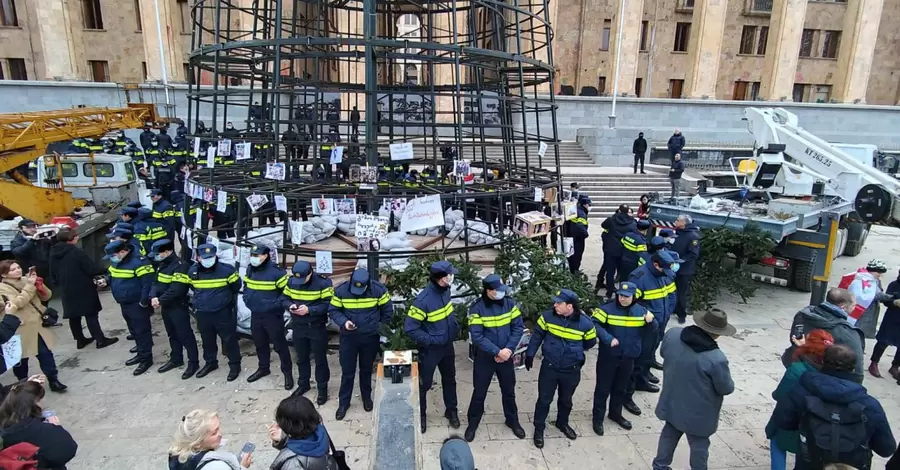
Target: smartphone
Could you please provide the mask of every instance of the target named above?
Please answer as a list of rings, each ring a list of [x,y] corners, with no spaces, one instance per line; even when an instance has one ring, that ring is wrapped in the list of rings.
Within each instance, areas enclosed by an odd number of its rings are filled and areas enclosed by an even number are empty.
[[[36,273],[36,268],[34,267],[30,267],[27,274],[32,275]]]
[[[255,451],[256,447],[253,443],[249,442],[246,442],[243,447],[240,454],[245,455],[250,454]]]
[[[793,333],[794,338],[798,340],[804,337],[804,327],[802,323],[801,324],[797,324],[794,328]]]
[[[55,411],[51,410],[43,410],[42,413],[42,417],[46,419],[56,416],[56,415]]]

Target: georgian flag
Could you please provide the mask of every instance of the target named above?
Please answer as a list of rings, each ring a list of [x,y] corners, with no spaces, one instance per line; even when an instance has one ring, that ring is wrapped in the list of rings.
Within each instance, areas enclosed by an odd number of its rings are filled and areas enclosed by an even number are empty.
[[[873,275],[864,268],[860,268],[857,272],[847,274],[842,277],[838,287],[846,289],[853,293],[856,299],[856,305],[853,311],[849,315],[848,321],[851,325],[855,325],[858,320],[871,304],[874,300],[877,292],[877,281]]]

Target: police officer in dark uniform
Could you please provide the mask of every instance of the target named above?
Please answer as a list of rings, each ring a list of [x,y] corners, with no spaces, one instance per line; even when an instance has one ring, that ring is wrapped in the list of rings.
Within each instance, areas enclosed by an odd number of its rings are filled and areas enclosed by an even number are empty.
[[[205,364],[197,373],[197,377],[201,378],[218,369],[218,348],[216,342],[217,336],[221,341],[229,363],[229,372],[226,380],[230,382],[236,380],[241,370],[241,357],[237,337],[236,296],[242,287],[242,283],[234,267],[217,261],[216,246],[209,244],[203,244],[198,247],[199,264],[192,265],[188,272],[194,294],[193,298],[199,332],[201,336],[203,353]]]
[[[588,236],[588,215],[591,202],[590,198],[583,194],[578,200],[577,205],[577,214],[575,218],[566,221],[564,227],[568,236],[572,237],[574,246],[573,254],[568,259],[569,268],[572,273],[576,273],[580,272],[580,268],[585,248],[585,243]]]
[[[635,220],[629,213],[629,206],[622,204],[613,215],[602,222],[601,226],[606,232],[606,238],[603,244],[603,266],[601,270],[605,271],[606,279],[605,285],[607,290],[606,297],[612,297],[616,281],[616,273],[621,263],[623,247],[621,243],[622,238],[628,233],[636,230],[636,224]],[[620,276],[618,277],[622,280],[628,280]]]
[[[121,240],[111,242],[105,246],[106,258],[110,260],[106,283],[110,286],[114,298],[120,305],[123,316],[134,338],[137,348],[136,355],[127,361],[126,366],[138,365],[133,372],[135,376],[143,374],[152,366],[152,336],[150,318],[152,311],[149,294],[152,286],[154,269],[148,260],[136,253],[132,244]]]
[[[292,266],[292,275],[285,286],[281,299],[283,308],[291,313],[291,327],[293,331],[293,343],[297,352],[298,386],[293,395],[298,396],[310,390],[310,380],[311,374],[310,353],[316,362],[315,377],[317,388],[317,404],[322,405],[328,401],[328,382],[330,378],[330,369],[327,362],[328,334],[327,325],[329,308],[334,291],[331,280],[313,271],[310,262],[298,261]]]
[[[163,148],[161,143],[157,142],[159,149],[155,150],[158,147],[151,147],[151,151],[144,153],[151,158],[151,162],[154,168],[156,188],[162,191],[162,194],[167,197],[172,188],[174,180],[174,173],[177,161],[175,157],[169,154],[170,149]]]
[[[153,169],[155,175],[154,180],[154,184],[158,185],[160,177],[159,174],[159,168],[165,158],[165,152],[161,147],[158,139],[155,135],[151,138],[149,147],[144,147],[144,155],[148,162]]]
[[[130,224],[125,224],[123,223],[105,236],[110,242],[118,240],[127,242],[132,245],[135,250],[135,253],[139,253],[142,257],[147,255],[144,253],[141,244],[134,237],[132,231],[127,228]]]
[[[199,368],[198,345],[191,325],[188,294],[190,279],[187,274],[190,265],[178,257],[174,252],[174,244],[166,239],[155,241],[151,248],[151,257],[157,265],[156,279],[150,292],[151,306],[160,309],[171,349],[170,358],[157,372],[164,373],[184,365],[183,351],[186,351],[188,359],[187,366],[181,377],[185,380],[193,377]]]
[[[459,334],[460,330],[451,302],[451,286],[458,271],[449,261],[437,261],[430,266],[430,282],[416,297],[408,311],[404,324],[404,330],[417,344],[419,348],[418,366],[419,370],[419,398],[421,432],[426,432],[427,391],[431,390],[435,368],[440,370],[445,411],[444,416],[449,420],[451,427],[456,428],[460,426],[457,407],[455,356],[453,344]]]
[[[651,238],[647,246],[647,251],[640,253],[640,256],[638,260],[638,267],[642,266],[651,260],[653,254],[661,250],[667,250],[668,246],[664,238],[659,236],[654,236],[656,237]]]
[[[683,261],[675,272],[675,284],[678,292],[676,310],[679,324],[685,324],[687,312],[691,301],[691,280],[695,274],[697,261],[700,255],[701,241],[702,236],[700,230],[688,215],[680,215],[676,220],[677,237],[672,244],[672,251],[676,252]]]
[[[645,326],[654,322],[653,314],[635,301],[637,287],[628,281],[619,283],[615,298],[597,308],[592,310],[592,319],[598,327],[597,332],[601,345],[598,352],[592,419],[594,432],[600,436],[604,435],[603,420],[609,398],[609,419],[628,431],[633,428],[631,422],[622,416],[623,406],[628,398],[627,391],[633,372],[635,359],[640,356],[643,337],[647,329]]]
[[[336,420],[343,420],[349,407],[357,363],[359,364],[360,391],[365,411],[370,412],[374,406],[372,399],[372,379],[373,365],[380,348],[379,327],[383,324],[389,324],[393,311],[392,303],[386,287],[380,283],[371,279],[368,271],[364,269],[356,269],[349,280],[336,288],[330,302],[328,314],[331,320],[340,327],[340,337],[339,356],[341,367],[341,382],[339,394],[339,404],[335,416]]]
[[[474,440],[476,431],[484,413],[484,403],[492,378],[496,375],[500,386],[505,423],[519,439],[525,438],[525,432],[519,423],[515,394],[515,368],[513,356],[524,331],[524,326],[520,309],[515,300],[506,296],[509,290],[498,275],[492,274],[482,280],[483,292],[481,298],[470,307],[468,319],[469,333],[476,350],[473,369],[473,391],[468,410],[468,425],[465,432],[465,439],[470,442]]]
[[[271,356],[269,346],[271,342],[280,359],[281,370],[284,376],[284,390],[292,390],[294,383],[292,369],[292,361],[286,337],[284,322],[284,309],[281,303],[281,293],[288,281],[287,273],[271,258],[269,248],[262,245],[254,245],[250,252],[249,265],[243,278],[244,284],[243,295],[244,303],[251,312],[251,332],[258,357],[258,369],[247,378],[247,382],[252,383],[270,374]]]
[[[147,207],[141,207],[138,211],[138,216],[134,225],[135,231],[135,236],[142,245],[142,253],[149,253],[154,242],[161,239],[165,239],[169,238],[168,232],[164,226],[153,217],[153,210]]]
[[[638,267],[639,261],[641,254],[647,252],[647,243],[646,236],[647,232],[650,227],[650,222],[647,220],[638,220],[636,223],[636,231],[629,232],[622,238],[621,243],[623,248],[619,270],[619,277],[623,280],[627,279],[631,272]]]
[[[581,378],[581,369],[585,362],[585,352],[597,343],[597,333],[589,316],[584,314],[580,310],[578,294],[570,290],[564,289],[553,296],[554,308],[544,312],[539,316],[526,353],[525,365],[527,370],[531,370],[536,352],[540,346],[543,357],[538,379],[538,396],[535,408],[534,419],[535,429],[533,439],[534,445],[538,448],[544,448],[544,430],[549,409],[555,393],[559,392],[556,426],[569,440],[577,439],[577,434],[569,424],[569,417],[573,405],[572,398]]]
[[[151,214],[153,219],[161,224],[166,231],[168,238],[174,241],[176,228],[175,217],[175,209],[172,205],[166,198],[166,196],[161,189],[153,189],[150,193],[151,200],[153,201]]]

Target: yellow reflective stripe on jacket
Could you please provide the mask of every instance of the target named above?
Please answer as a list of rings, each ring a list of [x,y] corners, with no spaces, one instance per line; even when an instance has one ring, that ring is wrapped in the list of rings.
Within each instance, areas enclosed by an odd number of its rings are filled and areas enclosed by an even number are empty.
[[[630,237],[627,236],[622,238],[621,242],[625,249],[634,252],[647,252],[647,244],[638,244]]]
[[[157,280],[158,282],[167,284],[173,282],[174,278],[174,275],[166,274],[160,272],[160,273],[157,274]]]
[[[377,304],[378,306],[382,306],[387,304],[390,302],[390,298],[389,294],[386,292],[378,299]]]
[[[227,278],[220,278],[218,279],[192,279],[191,284],[194,288],[203,289],[208,289],[226,287],[229,283]]]
[[[277,281],[261,281],[249,279],[246,275],[243,278],[245,287],[255,290],[264,291],[272,291],[277,289]]]
[[[592,310],[592,317],[598,321],[612,326],[631,327],[641,327],[646,324],[645,320],[641,317],[610,315],[602,309],[597,308]]]
[[[308,301],[313,301],[323,299],[333,298],[334,290],[332,287],[316,291],[310,290],[298,290],[288,287],[283,290],[284,294],[293,300]],[[334,304],[333,300],[331,304]]]
[[[154,268],[150,265],[145,265],[139,267],[135,269],[135,273],[138,278],[147,274],[151,274],[155,272]]]
[[[145,240],[158,240],[162,239],[167,238],[167,233],[164,228],[161,227],[157,228],[150,229],[150,233]]]
[[[444,307],[427,313],[414,306],[409,308],[408,315],[413,318],[420,321],[437,322],[446,319],[449,315],[453,313],[453,308],[452,304],[448,303]]]
[[[676,290],[676,285],[674,282],[674,281],[665,286],[665,287],[667,294],[675,293],[677,289]]]
[[[373,308],[379,304],[380,299],[374,298],[349,298],[343,299],[336,296],[333,296],[330,304],[336,307],[341,307],[349,309],[356,309]]]
[[[175,215],[175,211],[171,209],[163,212],[158,212],[156,211],[152,212],[152,217],[155,218],[161,218],[174,217]]]
[[[572,219],[571,218],[571,222],[587,226],[589,221],[585,218],[581,217],[576,217]]]
[[[664,286],[659,288],[641,291],[640,289],[637,289],[637,295],[643,295],[643,300],[652,300],[661,299],[667,296],[669,293],[668,287]]]
[[[109,269],[109,273],[112,278],[123,279],[127,279],[136,277],[135,270],[121,269],[110,266]]]
[[[287,285],[289,277],[286,273],[283,277],[276,281],[276,286],[280,289],[282,289]]]
[[[538,325],[543,329],[549,333],[560,338],[568,340],[575,340],[577,341],[591,339],[596,337],[596,332],[593,328],[588,332],[583,332],[579,330],[565,327],[558,325],[545,322],[543,315],[538,320]]]
[[[516,318],[521,317],[521,312],[517,305],[510,311],[501,315],[491,316],[480,316],[476,314],[471,314],[468,321],[470,325],[481,325],[486,328],[495,328],[504,326],[509,324]]]
[[[185,273],[175,273],[173,277],[173,281],[185,284],[191,284],[191,280],[189,276]]]

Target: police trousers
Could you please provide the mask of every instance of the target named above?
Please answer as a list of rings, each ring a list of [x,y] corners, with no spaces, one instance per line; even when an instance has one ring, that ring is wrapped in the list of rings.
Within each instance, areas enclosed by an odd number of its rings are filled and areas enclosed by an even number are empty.
[[[585,248],[585,238],[573,238],[574,252],[568,259],[569,268],[572,273],[579,273],[581,265]]]
[[[380,349],[379,334],[361,335],[350,333],[340,335],[339,352],[339,357],[341,368],[341,381],[339,393],[339,406],[349,406],[358,362],[359,368],[360,392],[363,399],[371,399],[372,393],[372,377],[374,361]]]
[[[547,417],[549,413],[550,406],[557,391],[559,392],[556,426],[569,425],[569,418],[573,405],[572,398],[581,378],[581,366],[574,366],[566,368],[558,368],[549,363],[545,359],[541,366],[538,379],[538,398],[535,406],[534,419],[535,431],[541,431],[545,429]]]
[[[123,316],[136,344],[137,350],[137,356],[143,360],[152,360],[152,347],[153,343],[150,317],[153,312],[152,308],[148,306],[144,307],[137,303],[124,303],[120,305]]]
[[[445,344],[428,346],[419,348],[418,368],[419,374],[419,395],[421,416],[425,417],[427,409],[427,393],[433,386],[435,368],[440,371],[444,405],[446,410],[451,411],[457,410],[455,354],[453,342]]]
[[[610,254],[604,253],[604,258],[601,270],[605,270],[606,276],[606,281],[607,297],[612,296],[615,290],[616,278],[617,271],[621,264],[621,255],[615,256]],[[626,278],[621,280],[627,280]]]
[[[677,296],[675,314],[681,319],[685,319],[691,302],[691,281],[692,275],[675,275],[676,294]]]
[[[198,328],[201,336],[204,362],[211,365],[218,365],[218,357],[217,336],[221,341],[223,350],[228,359],[229,367],[233,370],[240,369],[241,359],[237,336],[237,323],[236,312],[232,306],[218,311],[206,312],[197,312]]]
[[[622,409],[628,398],[627,392],[634,368],[634,358],[611,356],[600,354],[597,361],[596,370],[596,383],[594,392],[592,418],[594,423],[602,423],[607,409],[607,399],[609,399],[609,416],[616,419],[622,417]]]
[[[298,382],[299,387],[309,386],[311,373],[310,355],[315,362],[315,379],[319,394],[327,394],[328,382],[330,378],[330,370],[327,359],[328,337],[328,331],[326,327],[326,322],[324,318],[320,323],[293,326],[293,343],[297,354]],[[376,336],[376,349],[378,345],[378,340]],[[370,363],[374,363],[374,355]],[[377,348],[374,353],[377,355]]]
[[[251,334],[257,354],[259,370],[270,370],[271,357],[270,344],[272,344],[280,359],[281,372],[287,377],[292,377],[292,362],[288,344],[286,338],[286,329],[284,325],[283,311],[275,312],[251,312]]]
[[[189,364],[197,365],[199,362],[197,341],[192,328],[190,320],[190,313],[187,305],[175,305],[162,308],[162,315],[165,329],[168,337],[171,350],[170,355],[170,360],[175,363],[183,363],[184,359],[183,352],[186,351]]]
[[[655,348],[658,347],[659,337],[659,327],[657,322],[651,322],[641,329],[643,330],[641,340],[642,350],[640,356],[634,360],[633,371],[626,392],[626,402],[631,401],[636,387],[639,386],[643,388],[649,385],[648,376],[650,369],[650,365],[655,359]]]
[[[516,376],[513,356],[505,362],[497,363],[489,352],[478,350],[475,356],[473,368],[473,391],[467,414],[469,426],[477,426],[483,416],[485,399],[493,377],[496,375],[500,386],[502,403],[506,424],[518,424],[518,410],[515,395]]]

